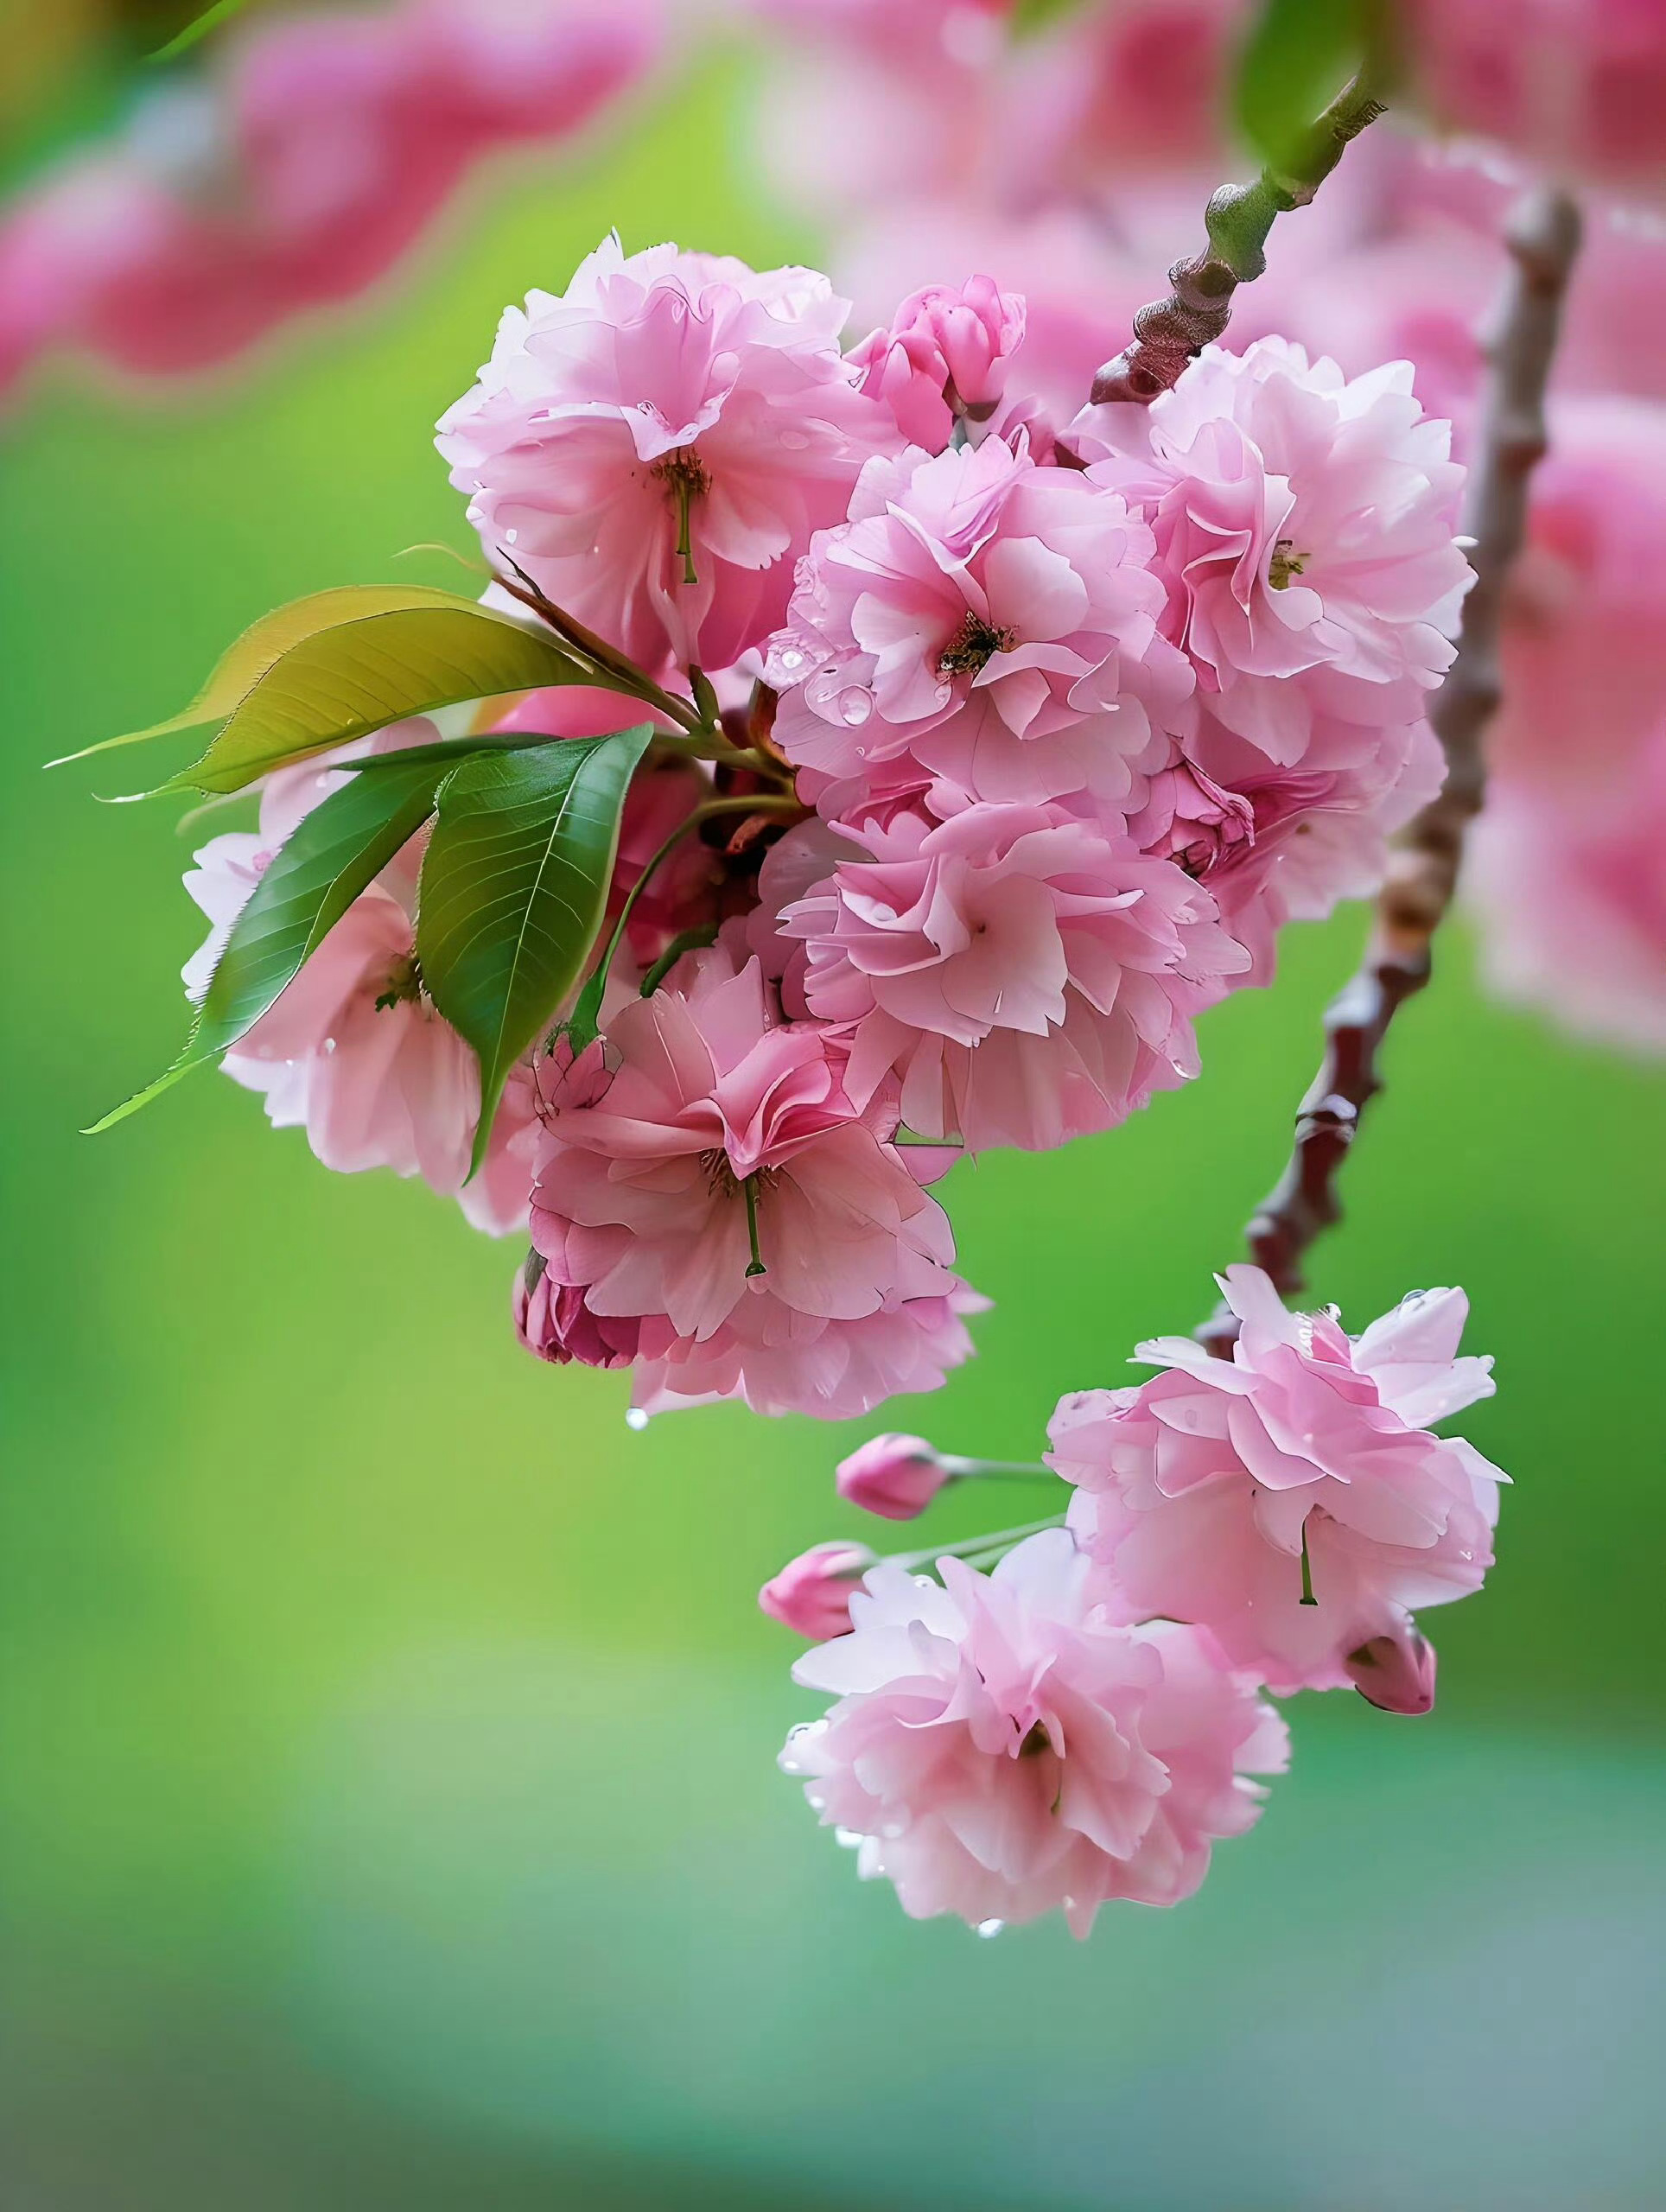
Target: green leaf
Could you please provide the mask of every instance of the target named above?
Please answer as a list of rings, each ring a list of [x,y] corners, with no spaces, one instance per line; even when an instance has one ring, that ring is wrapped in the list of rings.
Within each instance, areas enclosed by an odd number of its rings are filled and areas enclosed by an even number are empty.
[[[474,1166],[484,1157],[490,1124],[509,1071],[549,1027],[582,972],[601,925],[618,843],[620,817],[630,779],[654,734],[646,724],[595,740],[563,740],[535,751],[479,753],[457,767],[439,788],[436,824],[423,865],[416,947],[425,986],[440,1012],[474,1048],[480,1065],[481,1108]]]
[[[1314,122],[1365,58],[1371,0],[1265,0],[1240,54],[1234,87],[1234,107],[1238,127],[1255,151],[1276,171],[1293,168]]]
[[[270,1008],[334,924],[433,812],[437,786],[448,770],[445,763],[405,760],[393,772],[370,778],[357,777],[308,812],[269,864],[232,927],[182,1052],[162,1076],[95,1123],[88,1134],[99,1133],[128,1116],[192,1070],[226,1052]]]
[[[198,41],[241,10],[248,0],[214,0],[214,3],[189,22],[170,40],[148,57],[154,65],[169,61],[195,45]]]
[[[1009,36],[1016,42],[1041,35],[1070,16],[1080,11],[1085,0],[1014,0],[1008,20]]]
[[[219,720],[220,730],[198,760],[157,787],[157,792],[236,791],[281,766],[337,747],[402,718],[461,701],[566,683],[598,680],[553,639],[456,595],[427,587],[377,588],[327,591],[279,610],[254,626],[227,653],[199,696],[176,716],[87,750],[95,752]]]

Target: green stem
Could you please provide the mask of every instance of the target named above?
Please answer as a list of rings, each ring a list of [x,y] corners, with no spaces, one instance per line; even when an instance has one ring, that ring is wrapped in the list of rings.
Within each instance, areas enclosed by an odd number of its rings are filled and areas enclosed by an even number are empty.
[[[750,1262],[746,1270],[747,1279],[764,1275],[767,1271],[760,1252],[755,1186],[756,1173],[743,1179],[742,1187],[745,1198],[750,1255]]]
[[[754,794],[719,798],[703,802],[685,817],[656,849],[626,895],[603,957],[587,981],[576,1003],[568,1033],[575,1052],[583,1050],[599,1033],[601,1004],[607,976],[637,903],[653,874],[679,841],[703,821],[729,814],[801,813],[798,801],[790,797]]]
[[[952,1545],[937,1545],[915,1552],[890,1555],[885,1562],[912,1572],[930,1567],[941,1558],[958,1558],[975,1564],[997,1560],[1019,1542],[1033,1535],[1065,1525],[1065,1516],[1061,1514],[1001,1532],[982,1534]]]
[[[1052,1468],[1040,1462],[1017,1462],[965,1457],[944,1453],[940,1455],[940,1463],[955,1480],[985,1478],[1061,1479]]]

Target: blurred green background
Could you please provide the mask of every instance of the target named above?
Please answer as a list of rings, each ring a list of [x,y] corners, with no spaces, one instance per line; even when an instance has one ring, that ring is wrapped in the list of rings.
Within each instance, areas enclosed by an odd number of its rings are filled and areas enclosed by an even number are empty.
[[[1513,1474],[1494,1586],[1438,1618],[1442,1701],[1427,1723],[1394,1721],[1340,1695],[1295,1706],[1295,1768],[1196,1901],[1172,1915],[1110,1910],[1085,1948],[1052,1926],[977,1942],[957,1925],[912,1926],[816,1827],[773,1754],[808,1701],[786,1681],[792,1640],[753,1610],[754,1588],[789,1553],[855,1523],[830,1497],[833,1461],[882,1419],[836,1430],[714,1409],[626,1431],[623,1378],[541,1369],[516,1349],[506,1313],[512,1260],[416,1185],[330,1176],[232,1085],[205,1077],[97,1142],[75,1131],[166,1059],[184,1020],[175,974],[198,930],[177,880],[189,849],[165,808],[102,809],[119,765],[39,772],[43,758],[174,709],[248,619],[321,584],[446,574],[391,556],[416,540],[467,541],[428,427],[473,376],[505,300],[563,279],[607,226],[769,261],[816,254],[746,180],[739,91],[712,67],[580,167],[502,173],[380,308],[296,340],[229,385],[144,406],[60,383],[8,425],[0,448],[5,810],[3,1529],[0,1530],[0,2208],[90,2208],[890,2206],[1296,2209],[1648,2207],[1664,2202],[1658,1596],[1666,1509],[1661,1402],[1662,1081],[1484,1002],[1455,931],[1437,988],[1408,1015],[1313,1287],[1357,1327],[1414,1285],[1463,1281],[1501,1388],[1466,1427]],[[1275,990],[1239,997],[1205,1025],[1206,1079],[1112,1135],[1046,1158],[996,1157],[948,1184],[965,1272],[995,1300],[972,1365],[938,1397],[889,1409],[952,1448],[1027,1458],[1059,1390],[1116,1380],[1136,1337],[1192,1324],[1281,1156],[1327,993],[1351,965],[1361,918],[1293,933]],[[1029,1517],[1027,1497],[983,1496],[996,1521]]]

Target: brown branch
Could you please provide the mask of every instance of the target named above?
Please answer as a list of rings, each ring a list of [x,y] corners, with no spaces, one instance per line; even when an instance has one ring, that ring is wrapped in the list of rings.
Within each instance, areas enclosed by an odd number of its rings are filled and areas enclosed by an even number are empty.
[[[1456,657],[1431,707],[1430,720],[1446,753],[1448,772],[1441,793],[1415,818],[1392,855],[1361,969],[1326,1010],[1326,1056],[1297,1114],[1294,1154],[1283,1177],[1246,1227],[1250,1254],[1286,1298],[1304,1288],[1302,1264],[1311,1243],[1342,1216],[1335,1182],[1370,1099],[1383,1087],[1377,1057],[1396,1010],[1430,980],[1433,937],[1453,900],[1468,827],[1485,796],[1484,734],[1500,701],[1498,650],[1504,588],[1523,539],[1529,478],[1546,446],[1544,397],[1567,284],[1581,238],[1579,207],[1566,193],[1546,188],[1531,193],[1514,213],[1505,237],[1514,264],[1486,348],[1491,372],[1464,512],[1476,580],[1466,600]],[[1196,1333],[1211,1350],[1229,1356],[1237,1324],[1224,1308]]]
[[[1169,269],[1171,294],[1141,308],[1134,318],[1134,343],[1097,372],[1090,393],[1092,404],[1125,400],[1145,405],[1172,386],[1204,345],[1219,338],[1227,326],[1235,289],[1265,272],[1265,244],[1276,216],[1308,204],[1353,138],[1384,112],[1381,66],[1374,64],[1356,75],[1313,125],[1287,171],[1267,168],[1251,185],[1225,185],[1214,193],[1205,213],[1209,247]]]

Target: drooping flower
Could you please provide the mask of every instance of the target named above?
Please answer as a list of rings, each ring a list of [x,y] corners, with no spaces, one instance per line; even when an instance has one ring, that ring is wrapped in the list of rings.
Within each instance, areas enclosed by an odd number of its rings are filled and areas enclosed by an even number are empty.
[[[1214,1357],[1191,1338],[1161,1338],[1139,1345],[1135,1357],[1163,1370],[1138,1388],[1077,1394],[1061,1400],[1051,1427],[1050,1464],[1078,1489],[1070,1522],[1100,1570],[1095,1590],[1113,1619],[1138,1620],[1159,1614],[1206,1626],[1236,1663],[1256,1669],[1275,1692],[1348,1682],[1350,1654],[1401,1627],[1407,1611],[1457,1599],[1478,1587],[1491,1560],[1501,1473],[1464,1440],[1434,1436],[1429,1425],[1491,1393],[1491,1359],[1457,1355],[1467,1302],[1456,1289],[1415,1294],[1351,1339],[1332,1313],[1290,1313],[1258,1268],[1230,1268],[1221,1285],[1242,1325],[1231,1360]]]
[[[612,236],[582,264],[563,296],[537,292],[504,315],[493,355],[474,390],[442,418],[437,442],[491,558],[513,560],[549,596],[651,670],[675,660],[726,669],[780,621],[794,562],[815,531],[841,518],[862,462],[898,442],[888,410],[862,395],[837,343],[847,309],[823,276],[798,267],[757,273],[734,259],[682,252],[669,244],[629,256]]]
[[[893,1520],[912,1519],[924,1511],[954,1472],[951,1465],[926,1439],[911,1434],[887,1433],[868,1440],[841,1462],[835,1472],[837,1495],[862,1510]]]
[[[1192,681],[1180,656],[1155,632],[1165,589],[1151,569],[1153,538],[1118,495],[1072,470],[1036,466],[1021,435],[1015,449],[998,437],[934,457],[874,461],[862,474],[845,524],[817,537],[800,569],[785,628],[772,641],[767,677],[782,692],[774,738],[793,763],[861,791],[897,762],[921,765],[948,792],[936,810],[952,811],[967,796],[1027,804],[1081,791],[1110,808],[1126,806],[1154,729],[1181,716]]]
[[[1205,702],[1218,719],[1284,767],[1300,763],[1319,715],[1370,728],[1414,723],[1453,657],[1459,611],[1472,574],[1453,533],[1461,470],[1449,460],[1450,425],[1424,416],[1405,361],[1347,380],[1337,366],[1280,339],[1262,339],[1236,356],[1211,345],[1148,410],[1124,404],[1085,409],[1071,432],[1092,481],[1120,492],[1150,523],[1170,591],[1166,630],[1191,656]]]
[[[855,1389],[866,1411],[876,1361],[843,1340],[868,1324],[887,1340],[881,1363],[910,1367],[916,1305],[926,1335],[942,1343],[957,1283],[948,1221],[889,1141],[884,1101],[859,1115],[843,1088],[843,1058],[820,1025],[779,1020],[755,959],[741,965],[722,943],[678,964],[677,984],[628,1006],[554,1087],[541,1138],[531,1230],[551,1286],[579,1288],[592,1315],[639,1319],[639,1405],[739,1395],[760,1409],[826,1411]]]
[[[862,374],[862,389],[888,405],[903,440],[932,454],[946,448],[957,420],[985,424],[995,414],[1004,394],[1008,363],[1025,337],[1025,310],[1022,297],[1000,289],[989,277],[977,275],[961,286],[931,285],[906,298],[889,325],[875,329],[849,356]]]
[[[1061,1909],[1075,1935],[1086,1936],[1100,1904],[1116,1897],[1167,1906],[1192,1894],[1206,1873],[1214,1840],[1243,1833],[1256,1821],[1264,1791],[1249,1777],[1281,1771],[1288,1756],[1283,1721],[1257,1697],[1252,1678],[1230,1670],[1205,1634],[1167,1622],[1134,1630],[1107,1625],[1095,1610],[1088,1563],[1061,1529],[1023,1541],[986,1578],[951,1558],[939,1562],[943,1587],[887,1563],[873,1569],[850,1602],[851,1632],[799,1659],[793,1678],[839,1698],[824,1719],[794,1730],[780,1758],[825,1823],[857,1840],[862,1875],[890,1878],[911,1917],[951,1913],[982,1929]]]
[[[1002,1143],[1040,1149],[1116,1123],[1164,1087],[1197,1072],[1192,1016],[1250,967],[1250,955],[1221,928],[1211,894],[1179,866],[1054,808],[974,804],[942,824],[908,811],[851,834],[864,858],[840,861],[829,880],[785,912],[779,927],[807,947],[803,988],[809,1007],[851,1040],[847,1085],[858,1100],[899,1079],[903,1121],[919,1135],[958,1140],[976,1152]]]
[[[1408,1618],[1402,1618],[1344,1656],[1344,1668],[1351,1681],[1368,1702],[1384,1711],[1416,1718],[1434,1709],[1438,1662],[1434,1648]]]
[[[875,1563],[875,1556],[867,1546],[831,1541],[815,1547],[788,1563],[759,1592],[760,1609],[810,1641],[819,1643],[847,1634],[850,1625],[850,1599],[859,1579]]]

